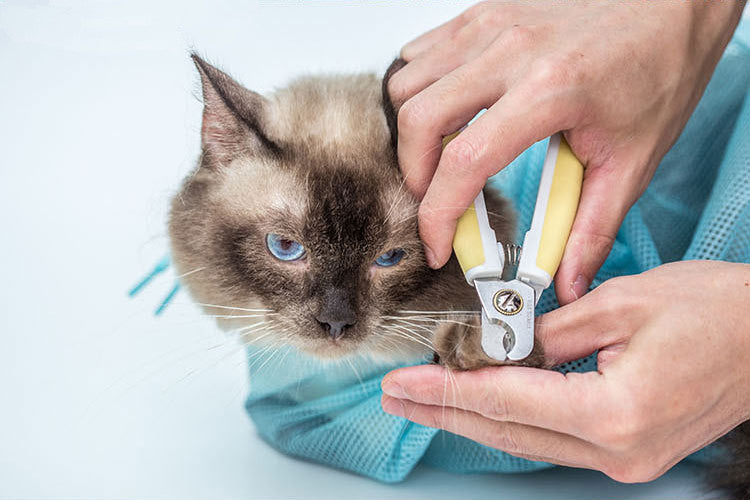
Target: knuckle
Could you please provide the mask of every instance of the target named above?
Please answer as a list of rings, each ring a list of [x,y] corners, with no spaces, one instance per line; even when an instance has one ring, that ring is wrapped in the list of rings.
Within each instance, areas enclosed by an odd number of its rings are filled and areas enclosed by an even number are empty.
[[[438,411],[430,411],[425,415],[424,424],[428,427],[438,429],[443,428],[443,418],[441,413],[438,409]]]
[[[443,400],[443,391],[436,387],[427,386],[420,389],[416,395],[418,403],[425,404],[433,405]]]
[[[614,244],[616,235],[612,234],[607,234],[603,232],[596,232],[592,231],[587,234],[587,245],[592,249],[597,252],[605,255],[608,254]]]
[[[556,87],[574,87],[579,85],[585,77],[585,69],[581,62],[581,57],[571,54],[565,55],[557,55],[553,58],[540,58],[533,63],[530,70],[530,79],[538,84],[549,88]]]
[[[462,172],[479,161],[480,157],[479,150],[471,140],[465,137],[459,136],[444,149],[442,157],[446,167],[453,173],[457,174]]]
[[[602,285],[602,290],[607,292],[607,294],[621,295],[624,291],[626,293],[627,283],[624,277],[618,276],[605,281]],[[610,300],[606,300],[604,304],[610,304],[615,301]]]
[[[407,131],[412,131],[423,130],[433,122],[431,115],[429,111],[429,107],[423,105],[421,101],[418,97],[414,97],[405,102],[399,110],[397,119],[399,130]]]
[[[403,103],[409,96],[409,86],[408,86],[405,78],[398,75],[398,72],[392,75],[387,83],[387,89],[390,97],[394,104]]]
[[[513,431],[510,426],[505,425],[501,425],[494,434],[492,443],[494,447],[503,451],[517,453],[523,453],[523,451],[520,447],[517,437],[517,431]]]
[[[424,232],[430,230],[439,220],[441,213],[426,202],[420,204],[418,211],[418,218],[420,230],[423,240],[425,236]]]
[[[639,457],[627,456],[612,460],[612,461],[601,471],[614,480],[623,483],[642,483],[651,481],[657,478],[661,475],[661,469],[648,461]]]
[[[524,51],[533,45],[538,36],[537,30],[535,27],[520,25],[515,25],[501,32],[496,41],[496,45],[500,47],[504,50]]]
[[[460,16],[464,22],[470,22],[474,19],[478,17],[491,10],[492,6],[489,1],[480,1],[474,5],[464,11]]]
[[[617,276],[607,281],[609,287],[621,292],[631,292],[632,276]]]
[[[596,424],[591,426],[590,433],[592,442],[603,447],[609,448],[610,443],[615,439],[610,424],[602,419],[597,422]]]
[[[635,286],[632,277],[618,277],[604,283],[608,285],[605,290],[607,295],[604,306],[608,312],[619,316],[621,322],[627,323],[636,309],[644,307],[643,300],[643,291],[633,287]]]
[[[639,293],[632,293],[630,281],[627,277],[616,277],[608,280],[603,283],[592,294],[592,300],[596,301],[591,306],[596,308],[598,314],[602,314],[606,317],[612,317],[617,316],[624,318],[628,315],[622,315],[628,312],[632,306],[632,300],[638,297]]]
[[[603,441],[607,448],[621,452],[627,452],[635,448],[637,439],[636,439],[639,430],[634,422],[628,418],[621,418],[609,423],[608,429],[603,431]]]
[[[555,86],[558,82],[560,78],[560,72],[564,70],[556,59],[546,58],[539,58],[531,65],[530,72],[530,79],[538,85],[549,86]]]
[[[483,33],[486,30],[494,29],[496,22],[496,17],[492,11],[488,8],[485,8],[478,13],[469,24],[468,26],[473,34]]]
[[[644,432],[648,429],[648,416],[646,411],[638,405],[625,403],[615,410],[614,416],[610,418],[604,419],[602,425],[598,428],[597,437],[599,442],[607,449],[620,453],[628,453],[638,448],[642,441]]]
[[[487,399],[486,408],[487,416],[493,418],[493,419],[504,420],[508,419],[510,415],[510,411],[508,402],[506,398],[498,394]]]

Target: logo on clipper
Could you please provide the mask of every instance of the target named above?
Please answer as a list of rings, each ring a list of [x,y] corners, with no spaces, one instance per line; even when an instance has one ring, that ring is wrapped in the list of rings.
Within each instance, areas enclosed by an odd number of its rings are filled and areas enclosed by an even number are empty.
[[[523,307],[523,300],[519,293],[511,289],[502,289],[495,293],[493,297],[493,305],[497,311],[504,315],[511,316],[517,314]]]

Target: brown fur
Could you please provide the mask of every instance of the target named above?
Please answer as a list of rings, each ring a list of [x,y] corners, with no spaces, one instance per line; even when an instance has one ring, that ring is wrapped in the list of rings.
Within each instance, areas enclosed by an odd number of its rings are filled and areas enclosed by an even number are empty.
[[[432,341],[443,363],[461,370],[491,363],[478,345],[480,332],[476,318],[463,316],[425,315],[409,321],[407,311],[480,310],[475,291],[467,284],[454,258],[441,270],[431,270],[426,264],[417,229],[417,201],[404,189],[395,154],[395,111],[383,94],[381,81],[375,75],[340,75],[303,77],[266,97],[248,90],[194,54],[202,82],[204,102],[202,134],[203,156],[173,200],[169,228],[174,261],[188,290],[207,312],[222,316],[217,320],[224,329],[243,329],[258,323],[258,314],[271,326],[262,342],[290,344],[321,359],[360,355],[393,362],[432,354],[424,344]],[[486,193],[491,222],[499,238],[510,242],[513,234],[513,214],[507,202],[494,194]],[[264,238],[271,232],[303,243],[307,253],[303,261],[283,262],[270,255]],[[320,318],[345,314],[348,324],[341,338],[329,336]],[[393,267],[377,267],[373,260],[394,247],[407,252],[402,261]],[[251,328],[241,338],[251,343],[262,336]],[[262,313],[249,314],[241,309],[264,309]]]
[[[736,500],[750,500],[750,421],[746,421],[735,429],[720,441],[726,455],[723,460],[713,466],[709,471],[708,482],[725,494],[727,499]]]

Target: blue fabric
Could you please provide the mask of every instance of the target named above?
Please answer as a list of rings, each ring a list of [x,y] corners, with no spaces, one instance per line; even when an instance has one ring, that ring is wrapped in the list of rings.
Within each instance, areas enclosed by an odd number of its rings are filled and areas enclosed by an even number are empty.
[[[541,469],[550,465],[520,459],[442,431],[428,428],[383,413],[380,407],[380,382],[384,374],[396,366],[374,366],[357,360],[354,369],[347,363],[323,364],[288,348],[273,352],[249,349],[250,394],[245,405],[264,440],[285,453],[353,471],[386,482],[402,481],[419,461],[447,470],[459,472],[519,472]],[[593,283],[593,287],[614,276],[639,273],[669,261],[684,259],[715,259],[750,262],[750,101],[747,97],[750,79],[749,25],[745,21],[728,48],[698,106],[678,142],[665,157],[647,191],[627,215],[610,255]],[[520,220],[520,235],[530,224],[546,143],[533,145],[490,183],[514,201]],[[544,294],[537,311],[541,313],[558,307],[551,287]],[[590,358],[566,365],[563,370],[595,370],[595,362]]]

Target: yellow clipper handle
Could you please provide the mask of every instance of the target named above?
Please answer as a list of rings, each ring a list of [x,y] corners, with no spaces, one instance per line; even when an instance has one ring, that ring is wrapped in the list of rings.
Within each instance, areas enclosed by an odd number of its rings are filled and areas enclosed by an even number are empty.
[[[481,190],[471,205],[458,220],[453,242],[453,248],[462,270],[465,275],[467,282],[473,286],[475,278],[502,278],[504,262],[498,249],[496,235],[490,226],[483,193]],[[443,149],[458,133],[458,132],[444,138],[443,143]]]
[[[522,254],[517,273],[517,278],[528,283],[537,290],[537,301],[542,290],[549,286],[559,266],[575,217],[580,197],[583,177],[583,166],[575,156],[563,136],[559,133],[551,136],[543,168],[531,227],[524,237]]]
[[[453,242],[453,248],[462,270],[468,283],[473,285],[476,278],[493,278],[500,279],[503,273],[504,261],[499,251],[496,236],[489,223],[483,192],[480,191],[472,204],[458,220]]]

